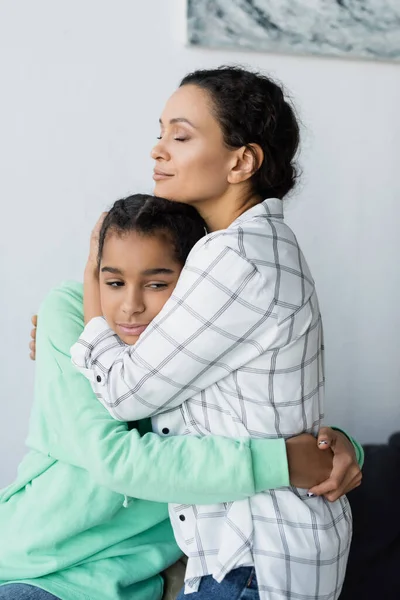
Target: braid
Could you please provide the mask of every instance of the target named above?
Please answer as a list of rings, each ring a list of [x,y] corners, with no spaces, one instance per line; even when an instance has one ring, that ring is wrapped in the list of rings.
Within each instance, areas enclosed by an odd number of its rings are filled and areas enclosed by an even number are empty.
[[[140,194],[136,194],[116,201],[104,219],[99,237],[98,266],[100,264],[106,237],[109,233],[113,232],[120,235],[130,231],[136,231],[145,235],[155,235],[161,231],[168,233],[177,259],[183,266],[189,253],[198,240],[206,234],[206,224],[197,211],[191,206],[182,203],[169,201],[155,196]]]

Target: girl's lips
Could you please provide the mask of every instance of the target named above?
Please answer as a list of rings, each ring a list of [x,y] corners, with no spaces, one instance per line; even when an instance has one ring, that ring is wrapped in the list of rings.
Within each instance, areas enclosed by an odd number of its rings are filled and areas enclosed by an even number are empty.
[[[145,330],[147,328],[148,324],[144,325],[134,325],[130,326],[126,325],[118,324],[118,329],[119,327],[120,331],[126,335],[137,336],[141,335]]]

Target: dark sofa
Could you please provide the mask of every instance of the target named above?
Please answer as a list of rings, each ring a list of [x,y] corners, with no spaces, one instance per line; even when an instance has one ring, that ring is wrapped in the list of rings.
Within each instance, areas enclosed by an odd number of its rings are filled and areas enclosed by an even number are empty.
[[[345,584],[339,600],[353,600],[357,598],[364,600],[400,600],[400,432],[391,436],[388,444],[364,446],[365,460],[363,471],[363,482],[361,486],[348,495],[353,514],[354,531]]]

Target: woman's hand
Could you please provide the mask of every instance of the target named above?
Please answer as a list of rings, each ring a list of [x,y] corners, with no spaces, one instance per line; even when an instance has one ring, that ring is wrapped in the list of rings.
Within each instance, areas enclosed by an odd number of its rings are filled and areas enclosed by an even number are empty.
[[[328,427],[322,427],[317,440],[309,434],[303,434],[286,440],[286,445],[289,468],[289,475],[291,484],[298,487],[309,489],[309,494],[323,495],[330,501],[334,501],[361,484],[361,471],[356,459],[355,451],[350,441],[342,432],[334,430]]]
[[[101,310],[98,286],[98,260],[99,238],[100,231],[107,212],[103,212],[97,222],[91,234],[89,253],[84,275],[85,293],[87,300],[85,310],[85,323],[91,318],[102,314]],[[31,340],[29,344],[30,354],[30,359],[34,361],[36,358],[36,341],[37,319],[37,315],[33,315],[31,319],[33,327],[31,331]]]
[[[31,322],[33,326],[33,328],[31,331],[31,340],[29,344],[30,354],[30,356],[29,354],[31,360],[35,360],[36,356],[36,339],[37,319],[37,315],[33,315],[31,319]]]
[[[85,271],[96,273],[98,269],[99,238],[102,225],[107,214],[107,212],[103,212],[100,216],[95,225],[91,233],[90,240],[89,254]]]
[[[84,321],[85,325],[93,318],[102,315],[99,284],[98,265],[99,242],[99,238],[102,225],[107,213],[105,212],[101,214],[101,215],[92,231],[90,239],[90,246],[88,259],[85,270],[84,277]]]

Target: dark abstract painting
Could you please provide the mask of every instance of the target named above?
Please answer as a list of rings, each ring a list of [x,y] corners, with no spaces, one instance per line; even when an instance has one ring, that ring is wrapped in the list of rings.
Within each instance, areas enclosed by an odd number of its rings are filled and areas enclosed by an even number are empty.
[[[356,57],[385,60],[400,60],[400,0],[188,0],[188,35],[190,44],[219,48],[227,47],[286,53],[327,55]]]

